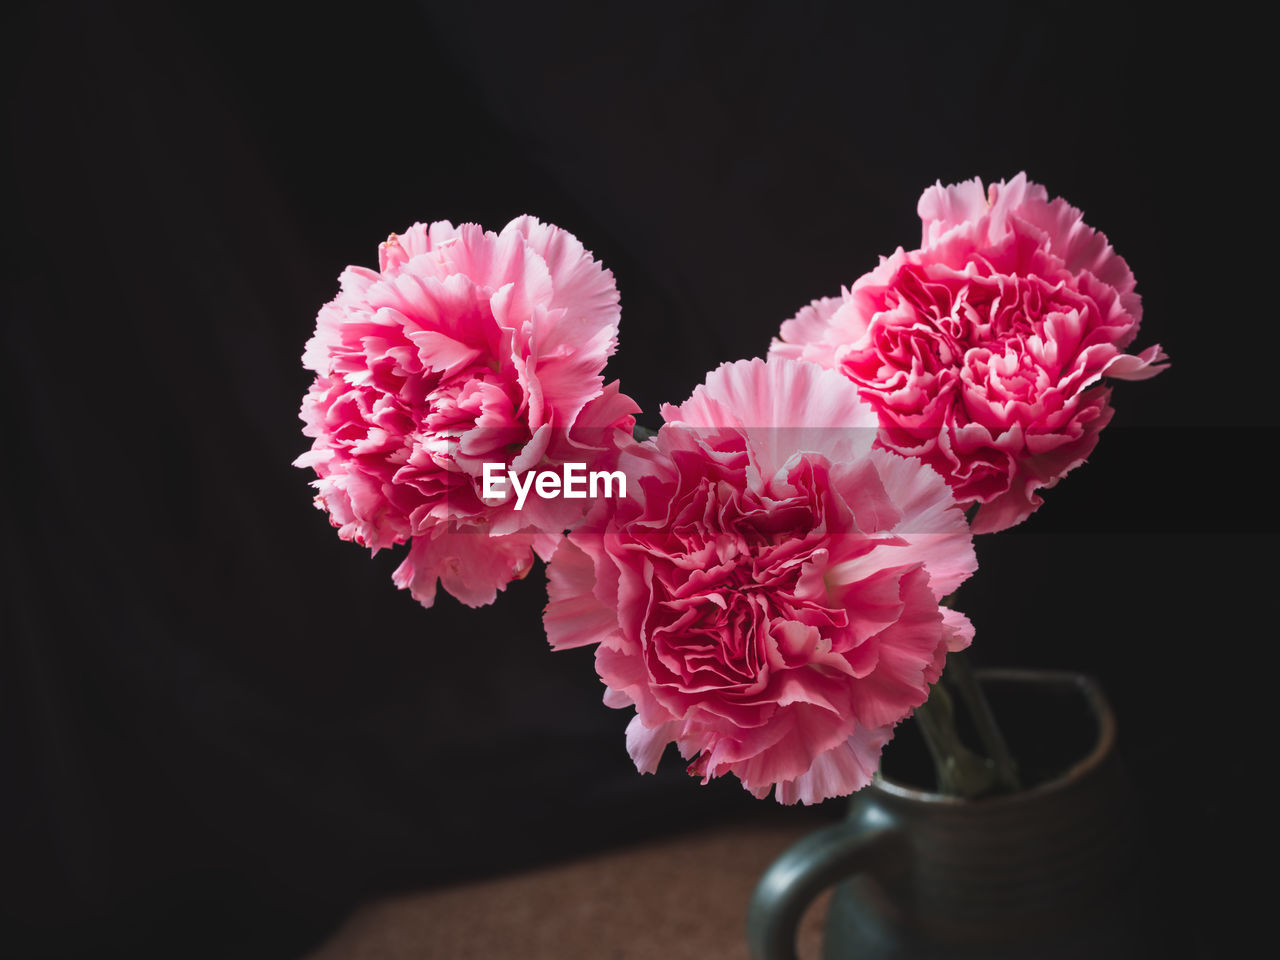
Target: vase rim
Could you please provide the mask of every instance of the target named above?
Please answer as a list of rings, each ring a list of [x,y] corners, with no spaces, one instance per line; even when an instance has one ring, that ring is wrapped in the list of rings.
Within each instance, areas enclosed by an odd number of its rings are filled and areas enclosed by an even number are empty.
[[[1096,738],[1090,750],[1055,777],[1015,793],[1000,794],[974,799],[911,787],[876,774],[870,787],[879,792],[900,799],[940,806],[965,807],[979,805],[986,807],[1019,804],[1054,792],[1081,779],[1102,765],[1114,750],[1116,727],[1114,714],[1096,679],[1087,674],[1064,670],[1017,668],[979,668],[975,672],[980,681],[1019,682],[1075,688],[1083,697],[1098,726]]]

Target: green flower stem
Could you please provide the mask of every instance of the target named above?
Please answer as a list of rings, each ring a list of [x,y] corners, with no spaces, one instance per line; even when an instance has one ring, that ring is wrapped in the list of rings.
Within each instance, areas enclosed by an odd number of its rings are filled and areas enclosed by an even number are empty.
[[[972,752],[961,741],[956,730],[953,701],[940,681],[934,685],[926,702],[917,708],[914,715],[933,759],[937,775],[939,792],[973,798],[989,793],[996,784],[992,765]]]
[[[991,761],[996,783],[1006,791],[1015,791],[1021,789],[1016,763],[999,728],[996,723],[988,701],[977,680],[972,667],[964,651],[957,651],[948,655],[944,678],[955,687],[971,716],[984,749]]]
[[[935,685],[926,704],[916,710],[916,715],[934,761],[941,791],[971,797],[987,792],[1014,792],[1021,788],[1016,765],[964,651],[949,653],[942,676]],[[968,750],[960,740],[955,723],[954,705],[943,684],[953,686],[963,701],[989,759],[982,758]],[[968,768],[975,763],[983,767],[985,774],[985,785],[975,793],[984,780]],[[942,606],[951,608],[955,593],[940,600]],[[964,767],[959,775],[962,782],[957,784],[956,775],[949,767]],[[976,504],[966,516],[971,522],[977,509]]]

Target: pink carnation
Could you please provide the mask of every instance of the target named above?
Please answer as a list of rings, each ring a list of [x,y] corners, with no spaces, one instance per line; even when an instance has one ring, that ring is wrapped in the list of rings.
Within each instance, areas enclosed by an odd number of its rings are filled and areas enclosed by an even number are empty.
[[[1052,486],[1089,455],[1113,412],[1103,378],[1142,379],[1160,373],[1165,356],[1157,345],[1135,356],[1124,352],[1137,335],[1142,310],[1132,273],[1103,235],[1084,224],[1081,212],[1020,175],[984,190],[979,180],[925,190],[917,208],[923,223],[921,250],[898,251],[836,298],[818,299],[784,324],[769,354],[806,359],[843,372],[878,413],[883,446],[924,460],[942,474],[965,506],[982,504],[972,524],[976,533],[1000,530],[1022,521],[1043,503],[1036,490]]]
[[[411,540],[409,553],[393,580],[427,607],[434,601],[437,579],[458,599],[472,607],[490,603],[507,583],[528,573],[535,552],[549,558],[565,529],[582,518],[581,501],[533,498],[518,512],[511,497],[488,503],[481,497],[484,462],[507,464],[518,473],[568,462],[610,463],[618,440],[629,436],[636,405],[600,376],[616,345],[620,309],[614,280],[570,233],[527,216],[512,221],[497,235],[476,225],[419,224],[379,245],[379,271],[351,265],[343,272],[338,296],[322,307],[302,362],[318,376],[303,401],[304,434],[315,439],[310,450],[294,463],[316,470],[317,507],[327,510],[341,537],[377,550]]]
[[[626,733],[629,752],[641,772],[653,772],[667,744],[675,742],[691,773],[706,780],[732,772],[758,798],[775,788],[778,801],[811,803],[849,793],[868,783],[894,726],[922,703],[941,672],[947,652],[967,645],[973,633],[967,618],[938,604],[977,568],[968,527],[944,480],[923,464],[874,447],[876,418],[845,378],[806,362],[758,359],[720,366],[683,406],[663,408],[665,424],[655,437],[623,454],[619,463],[628,475],[628,498],[598,503],[585,523],[561,544],[548,568],[550,601],[543,617],[551,645],[558,650],[596,643],[596,667],[606,686],[606,705],[637,710]]]

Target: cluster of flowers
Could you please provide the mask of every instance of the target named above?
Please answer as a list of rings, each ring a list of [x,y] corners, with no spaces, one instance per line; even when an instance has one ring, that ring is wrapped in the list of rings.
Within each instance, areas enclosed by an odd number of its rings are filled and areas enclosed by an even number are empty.
[[[940,603],[977,569],[971,535],[1018,524],[1042,503],[1038,493],[1085,460],[1112,414],[1104,378],[1142,379],[1160,371],[1160,349],[1129,355],[1142,312],[1128,266],[1074,208],[1020,176],[985,189],[978,180],[924,192],[920,249],[896,252],[834,299],[817,300],[783,325],[766,358],[721,365],[679,406],[665,405],[659,432],[641,443],[632,437],[638,407],[601,373],[616,347],[620,308],[613,278],[570,233],[524,216],[495,234],[474,225],[418,224],[380,245],[379,270],[348,267],[337,296],[322,308],[303,363],[317,375],[301,411],[313,448],[295,462],[316,472],[317,501],[344,538],[377,549],[410,543],[394,581],[430,607],[438,584],[465,604],[479,607],[532,568],[534,554],[549,562],[545,630],[553,649],[593,645],[609,707],[634,708],[626,745],[639,770],[652,771],[671,742],[703,781],[732,772],[753,795],[812,804],[868,784],[894,726],[924,702],[948,655],[973,639],[969,620]],[[484,487],[485,464],[503,464],[511,476],[573,464],[626,476],[625,496],[595,499],[531,498],[524,508]]]

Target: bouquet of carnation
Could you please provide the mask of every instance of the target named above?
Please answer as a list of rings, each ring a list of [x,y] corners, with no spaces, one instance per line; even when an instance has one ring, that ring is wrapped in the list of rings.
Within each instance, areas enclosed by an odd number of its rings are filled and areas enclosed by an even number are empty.
[[[393,581],[429,608],[439,586],[470,607],[490,604],[510,581],[529,575],[536,556],[547,562],[546,637],[554,650],[593,645],[608,707],[633,711],[625,744],[639,771],[652,772],[671,743],[702,782],[731,773],[755,796],[808,804],[852,793],[870,782],[897,724],[916,713],[934,756],[942,789],[971,796],[1017,786],[1017,771],[960,653],[974,638],[973,625],[948,600],[977,569],[972,535],[1010,528],[1042,506],[1041,494],[1087,458],[1112,414],[1110,380],[1150,378],[1166,359],[1157,345],[1133,354],[1142,308],[1129,267],[1073,207],[1022,176],[984,188],[979,180],[927,189],[920,200],[921,246],[895,252],[835,297],[816,300],[783,324],[766,357],[721,365],[679,405],[664,405],[656,433],[635,426],[639,407],[602,374],[617,345],[620,311],[614,278],[570,233],[527,216],[494,233],[475,225],[416,224],[380,245],[378,269],[349,267],[336,297],[322,308],[303,363],[317,375],[301,411],[312,448],[295,462],[315,471],[316,502],[344,538],[377,550],[409,544]],[[943,669],[972,711],[987,756],[971,753],[956,734]]]

